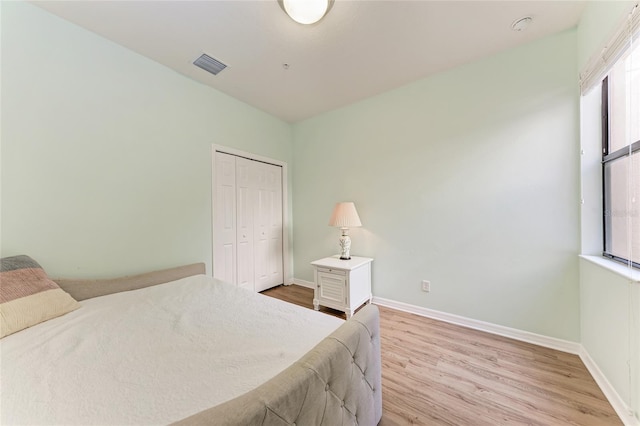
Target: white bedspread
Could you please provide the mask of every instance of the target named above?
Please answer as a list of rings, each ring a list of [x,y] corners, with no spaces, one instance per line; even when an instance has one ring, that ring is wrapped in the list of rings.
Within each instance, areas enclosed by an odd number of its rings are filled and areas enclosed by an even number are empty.
[[[2,339],[0,343],[0,424],[118,425],[167,424],[238,396],[268,380],[286,368],[342,324],[342,320],[229,285],[205,276],[196,276],[157,286],[81,301],[83,307],[62,317],[51,320]]]

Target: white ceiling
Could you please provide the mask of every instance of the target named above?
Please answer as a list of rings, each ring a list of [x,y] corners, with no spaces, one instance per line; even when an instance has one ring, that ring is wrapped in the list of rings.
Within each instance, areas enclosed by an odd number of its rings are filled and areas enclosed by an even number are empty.
[[[289,122],[296,122],[400,86],[438,72],[576,26],[585,4],[583,1],[409,1],[337,0],[327,16],[319,23],[309,26],[297,24],[285,15],[276,0],[142,1],[37,1],[33,3],[54,14],[88,29],[198,81]],[[191,64],[203,52],[225,63],[228,67],[215,77]],[[525,32],[511,31],[511,23],[524,16],[532,16],[535,20]]]

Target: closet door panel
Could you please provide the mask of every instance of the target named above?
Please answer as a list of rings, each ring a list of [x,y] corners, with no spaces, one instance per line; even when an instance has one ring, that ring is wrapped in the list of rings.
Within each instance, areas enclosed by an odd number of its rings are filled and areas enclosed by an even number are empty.
[[[268,193],[266,185],[267,174],[266,173],[268,165],[256,161],[254,165],[256,174],[256,192],[254,216],[254,233],[255,275],[256,291],[262,291],[270,287],[268,279],[269,242],[268,235]]]
[[[236,185],[235,156],[216,152],[216,174],[215,178],[216,186],[215,194],[214,227],[215,238],[213,276],[224,281],[236,284],[236,278]]]
[[[266,179],[268,195],[268,237],[269,241],[268,278],[267,280],[270,286],[278,285],[283,283],[283,270],[282,251],[283,247],[282,236],[283,231],[282,210],[282,167],[270,166],[266,171],[267,174]]]
[[[253,201],[255,190],[255,174],[253,170],[253,161],[238,157],[236,160],[236,204],[237,230],[236,234],[237,244],[237,286],[254,290],[254,269],[253,224]]]

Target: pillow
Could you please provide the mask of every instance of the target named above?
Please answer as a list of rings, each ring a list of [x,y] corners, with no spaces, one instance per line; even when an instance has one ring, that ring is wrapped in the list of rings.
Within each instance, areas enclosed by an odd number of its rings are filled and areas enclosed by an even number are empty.
[[[25,255],[19,255],[0,259],[0,338],[48,320],[65,314],[79,308],[80,304],[50,279],[42,268],[36,261]]]

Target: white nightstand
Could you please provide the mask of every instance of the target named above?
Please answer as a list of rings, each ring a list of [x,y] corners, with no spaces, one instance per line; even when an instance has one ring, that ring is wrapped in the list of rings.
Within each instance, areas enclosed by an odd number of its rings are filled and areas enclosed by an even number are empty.
[[[370,258],[352,256],[350,260],[342,260],[337,256],[333,256],[311,262],[314,268],[314,277],[315,285],[313,305],[316,311],[321,305],[345,312],[347,318],[351,317],[357,308],[372,298],[371,285],[371,264],[374,259]]]

